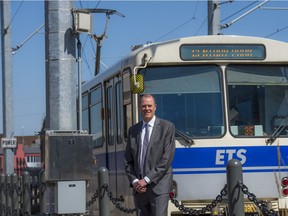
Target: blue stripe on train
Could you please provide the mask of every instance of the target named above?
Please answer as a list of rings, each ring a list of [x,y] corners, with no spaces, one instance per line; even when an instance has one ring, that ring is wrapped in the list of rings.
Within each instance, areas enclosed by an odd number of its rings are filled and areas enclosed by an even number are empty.
[[[286,163],[288,166],[288,146],[252,146],[230,147],[207,147],[199,148],[193,147],[187,148],[177,148],[174,159],[172,165],[175,173],[189,173],[193,172],[202,173],[218,173],[225,172],[226,165],[229,160],[233,158],[239,160],[242,164],[244,172],[260,172],[261,170],[256,168],[258,167],[261,168],[263,172],[273,171],[272,167],[276,167],[281,165],[282,172],[286,167]],[[205,168],[208,170],[194,170],[193,169],[200,169]],[[190,170],[182,170],[177,171],[177,169],[192,169]],[[251,167],[251,170],[245,170],[246,166],[247,168]],[[278,152],[281,157],[278,161]],[[216,168],[223,168],[220,170]]]

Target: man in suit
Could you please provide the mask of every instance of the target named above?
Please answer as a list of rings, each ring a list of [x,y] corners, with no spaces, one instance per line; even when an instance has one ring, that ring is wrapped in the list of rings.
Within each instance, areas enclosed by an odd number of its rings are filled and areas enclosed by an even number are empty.
[[[140,103],[140,107],[143,120],[129,128],[126,151],[125,154],[125,169],[129,180],[133,186],[135,204],[138,216],[166,216],[168,207],[169,198],[169,194],[172,190],[172,169],[171,165],[174,157],[175,149],[175,127],[171,122],[155,117],[156,105],[157,107],[155,99],[152,95],[147,94],[142,96]]]

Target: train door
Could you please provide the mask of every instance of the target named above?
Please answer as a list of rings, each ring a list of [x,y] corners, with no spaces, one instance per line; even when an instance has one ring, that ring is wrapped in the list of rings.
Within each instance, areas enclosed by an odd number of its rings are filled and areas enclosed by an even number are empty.
[[[123,177],[124,166],[124,162],[123,158],[124,152],[124,145],[122,141],[123,140],[122,136],[123,132],[122,125],[123,125],[122,120],[123,119],[122,114],[123,113],[122,108],[122,86],[121,79],[120,75],[115,77],[105,82],[105,115],[106,127],[107,149],[107,167],[109,171],[110,177],[110,188],[115,196],[119,198],[124,194],[121,191],[123,187],[123,178],[121,181],[121,171]]]

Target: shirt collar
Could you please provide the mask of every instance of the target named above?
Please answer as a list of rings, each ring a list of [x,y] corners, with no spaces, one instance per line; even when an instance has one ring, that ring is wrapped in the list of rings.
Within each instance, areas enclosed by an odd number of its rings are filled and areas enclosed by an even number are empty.
[[[152,119],[147,123],[150,127],[154,127],[154,123],[155,123],[156,116],[154,115]],[[142,127],[144,127],[146,123],[147,122],[143,121]]]

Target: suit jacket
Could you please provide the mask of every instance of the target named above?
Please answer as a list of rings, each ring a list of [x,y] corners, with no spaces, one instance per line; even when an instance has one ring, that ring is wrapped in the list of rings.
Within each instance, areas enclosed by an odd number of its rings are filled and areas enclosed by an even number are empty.
[[[175,128],[172,123],[162,119],[156,117],[153,129],[150,137],[149,144],[146,155],[145,165],[144,166],[146,175],[151,181],[148,186],[157,194],[162,194],[171,192],[172,188],[172,169],[171,165],[174,157],[175,149]],[[140,165],[141,139],[142,121],[129,128],[128,137],[124,161],[125,165],[126,173],[130,182],[136,179],[140,179],[140,172],[141,174]]]

